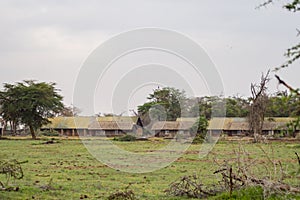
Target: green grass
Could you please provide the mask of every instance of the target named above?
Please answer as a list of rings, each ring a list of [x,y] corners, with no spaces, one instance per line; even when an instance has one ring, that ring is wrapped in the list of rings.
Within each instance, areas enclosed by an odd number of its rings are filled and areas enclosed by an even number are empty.
[[[164,190],[168,188],[169,184],[185,175],[197,174],[203,177],[203,182],[209,183],[216,179],[212,172],[218,168],[212,159],[215,158],[220,162],[225,159],[229,159],[235,156],[232,150],[238,148],[239,144],[236,142],[219,142],[208,156],[202,159],[198,159],[198,153],[201,145],[192,145],[181,158],[162,169],[150,173],[138,174],[121,172],[111,168],[103,164],[91,156],[80,140],[71,140],[61,139],[58,143],[50,144],[41,144],[46,141],[18,140],[0,140],[0,159],[16,159],[19,161],[29,161],[22,165],[25,176],[22,180],[11,181],[11,186],[19,186],[20,190],[16,192],[0,191],[0,199],[79,199],[85,195],[90,199],[105,199],[111,194],[119,190],[123,190],[129,185],[129,189],[133,190],[138,199],[186,199],[181,197],[171,197],[164,193]],[[269,153],[271,159],[280,160],[284,167],[290,174],[294,174],[287,181],[293,184],[300,184],[299,177],[295,171],[298,165],[294,152],[299,152],[299,145],[281,142],[274,142],[271,149],[270,145],[259,145]],[[162,140],[156,140],[154,141],[145,141],[125,142],[113,141],[113,143],[124,149],[134,152],[144,152],[161,148],[169,142]],[[246,143],[242,146],[250,153],[251,157],[255,158],[262,162],[268,161],[263,152],[259,149],[257,144],[248,144]],[[247,192],[242,191],[233,193],[238,199],[240,194],[248,200],[247,195],[253,195],[260,199],[261,192],[256,193],[251,190]],[[226,193],[212,198],[226,199]],[[0,174],[0,181],[5,182],[5,176]],[[46,190],[51,180],[50,189]]]

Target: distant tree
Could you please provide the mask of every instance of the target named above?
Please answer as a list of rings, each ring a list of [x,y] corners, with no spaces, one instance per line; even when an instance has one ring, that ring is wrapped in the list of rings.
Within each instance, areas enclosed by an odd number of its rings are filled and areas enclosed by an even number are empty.
[[[207,118],[204,116],[199,116],[194,124],[190,129],[191,134],[194,134],[195,138],[194,137],[193,143],[198,144],[196,143],[201,143],[205,140],[206,134],[207,134],[208,122]],[[206,138],[206,139],[210,139],[208,138]]]
[[[60,116],[69,117],[75,116],[79,116],[77,115],[82,112],[81,111],[79,108],[72,106],[64,106],[64,108],[60,111],[61,112],[57,114]]]
[[[249,103],[248,99],[245,99],[241,97],[235,96],[236,97],[231,97],[225,98],[226,104],[226,117],[247,117],[249,113]]]
[[[204,136],[206,135],[208,126],[208,120],[205,118],[207,117],[201,116],[199,117],[198,117],[195,123],[191,128],[191,132],[194,133],[200,134]]]
[[[31,134],[33,139],[36,139],[35,131],[43,125],[50,122],[47,118],[52,117],[61,112],[64,107],[62,101],[63,97],[57,93],[57,89],[55,87],[55,83],[36,82],[29,80],[30,81],[25,81],[14,84],[4,84],[4,91],[0,92],[0,99],[1,109],[0,113],[5,121],[12,121],[16,124],[19,123],[24,124],[29,127]]]
[[[138,106],[138,113],[145,118],[149,118],[149,114],[153,115],[151,117],[157,118],[157,120],[163,120],[174,121],[178,118],[182,116],[180,115],[185,111],[182,109],[186,109],[185,104],[187,99],[184,91],[181,91],[177,89],[168,87],[166,87],[161,89],[159,88],[154,90],[153,93],[149,94],[148,99],[147,97],[148,101],[142,105]],[[160,119],[160,117],[162,117],[165,119]]]
[[[0,114],[2,117],[4,121],[5,126],[3,131],[4,131],[9,123],[11,131],[12,134],[16,134],[16,128],[17,126],[20,122],[20,117],[18,111],[17,112],[18,106],[16,101],[14,100],[21,96],[21,93],[18,91],[13,89],[13,85],[6,84],[5,87],[6,92],[0,92],[0,106],[1,104]]]
[[[193,106],[189,108],[189,112],[190,112],[192,117],[204,116],[206,119],[210,119],[211,118],[212,106],[215,98],[213,97],[207,96],[203,96],[205,97],[196,97],[195,100],[197,102],[196,104],[192,104]]]
[[[300,117],[296,118],[296,119],[291,121],[288,123],[287,124],[288,132],[291,136],[295,137],[297,136],[297,132],[300,128]]]
[[[300,100],[298,95],[289,94],[285,91],[286,92],[279,92],[273,95],[269,96],[266,111],[266,117],[295,117],[300,116]]]
[[[248,99],[247,99],[240,97],[230,97],[224,98],[217,96],[205,96],[203,97],[198,97],[196,98],[197,102],[194,106],[189,109],[191,116],[196,117],[200,115],[201,116],[205,116],[207,120],[208,119],[212,117],[225,117],[223,116],[232,117],[246,117],[248,114],[248,109],[249,103]]]

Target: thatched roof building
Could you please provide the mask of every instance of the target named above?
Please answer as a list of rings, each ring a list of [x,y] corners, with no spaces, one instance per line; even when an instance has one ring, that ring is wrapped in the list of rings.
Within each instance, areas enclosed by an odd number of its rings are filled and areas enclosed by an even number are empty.
[[[152,125],[151,130],[155,132],[155,136],[166,137],[173,137],[178,133],[188,134],[190,133],[190,129],[194,124],[194,122],[190,121],[159,121],[157,122],[156,122]]]

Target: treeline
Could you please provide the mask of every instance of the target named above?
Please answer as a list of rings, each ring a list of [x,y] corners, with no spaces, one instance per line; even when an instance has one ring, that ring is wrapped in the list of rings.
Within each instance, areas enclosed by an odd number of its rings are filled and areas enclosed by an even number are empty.
[[[247,117],[249,114],[249,109],[252,103],[252,98],[240,97],[236,96],[230,97],[217,97],[202,97],[198,98],[198,102],[200,115],[204,115],[208,118],[211,118],[211,110],[214,105],[224,105],[226,112],[226,117]],[[290,95],[286,92],[277,93],[269,96],[266,103],[266,108],[265,117],[295,117],[300,116],[300,103],[299,96],[294,95]],[[223,117],[225,113],[216,111],[214,114],[215,117]]]
[[[142,105],[138,106],[138,112],[140,116],[143,116],[146,121],[153,120],[166,120],[173,121],[180,117],[197,117],[202,116],[208,119],[215,117],[247,117],[249,114],[249,109],[254,100],[250,97],[246,97],[234,96],[230,97],[208,96],[193,98],[188,98],[184,92],[174,88],[165,87],[167,88],[159,88],[152,91],[154,92],[148,95],[148,101]],[[286,92],[282,92],[271,95],[269,95],[267,99],[266,106],[265,117],[295,117],[300,116],[300,103],[299,96],[295,95],[290,95]]]

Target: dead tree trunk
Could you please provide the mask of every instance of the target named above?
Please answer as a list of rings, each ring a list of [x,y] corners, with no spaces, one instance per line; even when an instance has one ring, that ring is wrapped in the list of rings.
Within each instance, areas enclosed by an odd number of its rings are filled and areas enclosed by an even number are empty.
[[[270,71],[268,71],[266,75],[262,74],[260,84],[251,84],[251,88],[252,100],[250,105],[249,116],[248,121],[249,119],[249,124],[250,132],[253,134],[255,143],[256,142],[260,142],[260,140],[263,130],[263,126],[266,109],[268,99],[267,90],[267,86],[266,86],[270,79],[269,80],[269,75]]]

